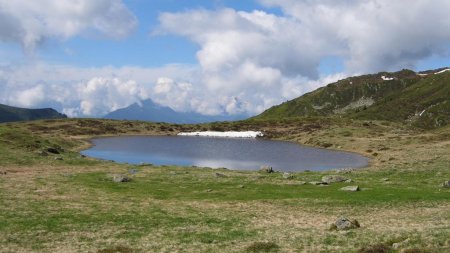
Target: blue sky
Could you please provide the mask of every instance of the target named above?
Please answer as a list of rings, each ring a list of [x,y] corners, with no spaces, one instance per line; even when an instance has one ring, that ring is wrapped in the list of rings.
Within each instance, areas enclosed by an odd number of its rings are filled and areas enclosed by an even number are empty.
[[[117,40],[99,39],[83,36],[74,37],[62,42],[56,39],[47,42],[37,53],[41,59],[51,62],[60,62],[73,64],[86,67],[99,67],[107,65],[117,66],[134,65],[145,67],[155,67],[171,63],[196,64],[195,54],[199,46],[185,38],[173,35],[152,35],[153,30],[158,26],[158,16],[164,12],[181,12],[196,9],[205,9],[214,10],[224,8],[233,8],[237,10],[248,11],[259,9],[272,13],[279,13],[279,8],[266,8],[254,1],[248,0],[244,1],[226,0],[201,0],[191,1],[169,0],[125,0],[125,4],[136,16],[139,22],[137,29],[128,38]],[[14,51],[15,60],[23,59],[22,47],[16,44],[0,44],[3,51],[10,50]]]
[[[53,0],[17,1],[0,0],[0,102],[23,107],[38,107],[51,106],[73,117],[101,116],[111,111],[145,99],[150,99],[179,111],[194,111],[206,114],[256,114],[269,107],[347,76],[408,68],[418,71],[450,66],[450,18],[446,11],[450,6],[449,1],[439,0],[434,6],[421,1],[355,0],[318,1],[294,0],[251,0],[243,1],[221,0],[212,1],[148,0],[59,0],[57,5]],[[411,8],[404,10],[406,4]]]

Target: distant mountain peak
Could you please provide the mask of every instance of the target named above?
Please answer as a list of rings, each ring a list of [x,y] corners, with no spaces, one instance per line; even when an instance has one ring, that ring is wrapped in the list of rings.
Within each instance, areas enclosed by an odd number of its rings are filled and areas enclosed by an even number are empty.
[[[147,99],[133,104],[125,108],[119,109],[105,115],[104,118],[122,120],[137,120],[159,122],[187,124],[212,122],[217,121],[228,121],[239,120],[247,118],[247,115],[223,115],[213,116],[205,115],[194,112],[177,112],[169,107],[157,104],[152,99]]]

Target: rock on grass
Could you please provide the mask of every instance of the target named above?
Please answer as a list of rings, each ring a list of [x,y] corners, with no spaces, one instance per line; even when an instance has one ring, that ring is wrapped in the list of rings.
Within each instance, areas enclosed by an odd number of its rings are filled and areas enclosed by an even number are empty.
[[[328,175],[321,178],[322,182],[326,182],[328,184],[340,182],[344,182],[344,181],[348,180],[348,178],[338,175]]]
[[[259,171],[261,172],[268,173],[273,173],[274,171],[272,167],[270,166],[261,166]]]
[[[341,191],[346,191],[355,192],[360,190],[359,186],[348,186],[340,188]]]
[[[330,230],[336,230],[340,231],[345,230],[355,229],[360,227],[360,225],[358,221],[354,219],[355,220],[351,220],[345,217],[340,217],[342,218],[339,218],[331,225]]]
[[[283,178],[286,179],[294,179],[294,175],[290,173],[286,172],[284,173],[283,174]]]
[[[130,182],[131,180],[130,178],[124,175],[119,174],[115,174],[114,176],[113,174],[113,181],[119,183]]]

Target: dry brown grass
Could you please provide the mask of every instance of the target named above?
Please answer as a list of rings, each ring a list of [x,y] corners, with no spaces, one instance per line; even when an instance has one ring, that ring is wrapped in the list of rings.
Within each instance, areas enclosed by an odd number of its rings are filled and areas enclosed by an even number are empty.
[[[404,248],[415,249],[429,248],[439,250],[449,249],[450,241],[442,241],[442,233],[450,233],[450,202],[420,200],[398,204],[391,202],[365,206],[339,203],[326,198],[314,200],[300,199],[288,199],[237,201],[216,201],[209,199],[161,199],[135,196],[131,193],[122,196],[120,192],[110,192],[69,181],[72,176],[96,172],[107,174],[126,173],[128,166],[105,162],[92,165],[67,165],[50,162],[30,165],[0,165],[0,170],[7,173],[0,175],[0,196],[2,211],[32,216],[38,214],[32,209],[33,205],[49,202],[48,206],[36,210],[45,210],[48,215],[57,214],[62,210],[71,210],[80,215],[91,215],[108,209],[120,216],[129,213],[143,214],[155,207],[170,217],[192,218],[192,222],[157,226],[151,229],[151,233],[129,238],[122,236],[130,231],[130,226],[118,226],[114,223],[101,223],[80,226],[76,224],[62,232],[50,232],[43,228],[39,230],[8,232],[0,232],[0,252],[242,252],[263,249],[285,252],[356,252],[366,245],[379,245],[371,248],[366,246],[362,252],[383,252],[381,246],[392,240],[403,241],[407,236],[412,241]],[[372,158],[371,166],[363,171],[388,171],[392,169],[407,171],[428,170],[436,164],[450,163],[450,140],[441,132],[424,132],[396,126],[371,125],[367,128],[356,122],[349,126],[333,125],[318,126],[313,124],[265,125],[261,129],[271,134],[272,138],[293,141],[309,145],[326,142],[332,144],[331,148],[352,151],[368,155],[365,150],[371,149],[380,155]],[[176,133],[154,124],[135,122],[111,122],[112,127],[104,123],[98,127],[95,121],[70,121],[52,121],[44,128],[38,123],[17,124],[18,128],[29,129],[39,136],[61,138],[77,143],[73,147],[74,152],[88,146],[86,140],[94,134],[108,135],[129,134],[155,135]],[[207,240],[176,238],[178,234],[199,234],[203,233],[220,234],[232,229],[252,233],[252,235],[220,240],[215,239]],[[330,224],[339,216],[348,216],[361,222],[361,228],[344,232],[328,231]],[[221,180],[231,183],[236,177],[257,182],[261,180],[257,174],[226,171],[227,177]],[[155,177],[163,173],[163,169],[149,166],[135,177],[139,180]],[[238,218],[231,227],[211,226],[201,218],[221,220],[225,223]],[[215,178],[210,171],[197,170],[194,175],[197,182]],[[169,126],[177,131],[195,129],[201,126]],[[290,184],[287,180],[273,179],[271,183],[279,185]],[[448,175],[448,171],[437,171],[444,177]],[[137,221],[132,227],[141,230]],[[396,182],[386,181],[386,187]],[[345,136],[339,135],[344,131],[350,131]]]

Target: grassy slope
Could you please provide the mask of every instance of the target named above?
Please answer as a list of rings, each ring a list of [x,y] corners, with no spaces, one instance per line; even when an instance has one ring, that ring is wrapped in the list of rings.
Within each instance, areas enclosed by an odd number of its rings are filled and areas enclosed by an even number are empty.
[[[401,121],[411,121],[414,125],[425,128],[432,127],[439,127],[450,123],[450,71],[444,73],[430,76],[421,80],[405,89],[399,94],[387,96],[374,106],[367,108],[367,110],[360,111],[350,115],[350,117],[365,119],[375,119]],[[418,115],[423,111],[422,117]],[[412,118],[411,115],[417,115]]]
[[[450,190],[439,186],[444,179],[450,179],[448,167],[450,160],[450,127],[430,131],[414,130],[395,123],[359,121],[343,119],[299,118],[286,120],[257,120],[242,122],[184,126],[125,121],[87,120],[62,120],[0,125],[0,171],[7,173],[0,176],[0,252],[20,251],[51,252],[101,252],[106,249],[124,252],[185,252],[214,251],[241,252],[247,249],[276,249],[280,251],[339,252],[351,252],[369,244],[395,242],[410,238],[410,243],[404,247],[428,249],[432,252],[442,252],[449,249],[450,217],[448,211]],[[271,138],[289,140],[310,145],[323,145],[363,153],[373,158],[370,168],[344,174],[362,188],[362,192],[350,193],[337,191],[347,183],[339,183],[324,188],[298,182],[317,180],[332,172],[310,172],[296,173],[294,179],[285,181],[280,173],[269,174],[201,168],[192,168],[119,165],[80,157],[76,151],[87,145],[84,139],[93,135],[142,134],[169,134],[203,128],[220,130],[241,129],[264,130]],[[326,230],[331,222],[342,215],[358,219],[363,228],[343,233]],[[111,182],[111,173],[126,173],[132,168],[139,170],[130,183],[118,184]],[[50,146],[65,150],[59,155],[42,156],[38,153]],[[224,173],[227,177],[215,177],[214,172]]]
[[[350,103],[358,101],[361,97],[372,98],[376,101],[386,96],[397,93],[421,79],[413,72],[408,70],[404,70],[399,72],[393,73],[382,72],[377,74],[352,77],[333,83],[297,98],[274,107],[270,108],[257,117],[262,119],[273,118],[280,118],[306,116],[326,116],[335,114],[335,110],[343,108]],[[397,77],[397,79],[392,81],[382,81],[381,76]]]
[[[48,108],[42,109],[29,109],[13,107],[5,105],[0,104],[0,123],[4,122],[25,121],[30,120],[49,119],[66,118],[66,116],[57,112],[53,109]]]
[[[362,119],[385,120],[410,123],[423,128],[435,128],[448,124],[450,120],[450,73],[446,72],[438,75],[431,74],[422,78],[411,71],[404,70],[396,73],[381,73],[348,78],[329,85],[277,106],[272,107],[256,117],[256,119],[280,119],[288,117],[309,116],[326,116],[339,115],[351,118]],[[397,78],[391,81],[384,81],[380,78],[384,75]],[[424,109],[425,113],[419,116]],[[369,103],[370,99],[374,104]]]

